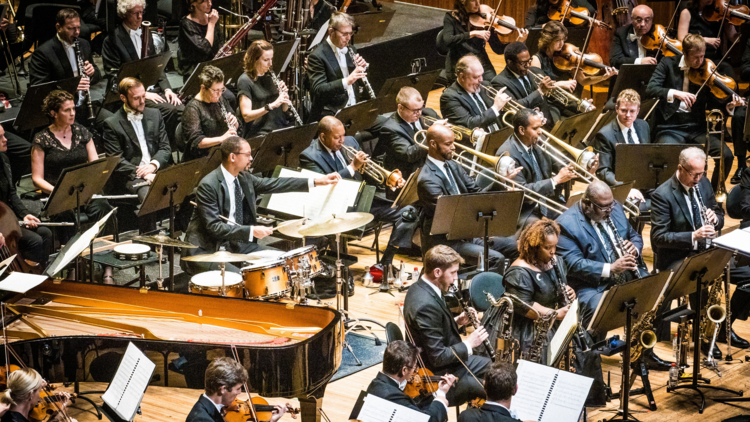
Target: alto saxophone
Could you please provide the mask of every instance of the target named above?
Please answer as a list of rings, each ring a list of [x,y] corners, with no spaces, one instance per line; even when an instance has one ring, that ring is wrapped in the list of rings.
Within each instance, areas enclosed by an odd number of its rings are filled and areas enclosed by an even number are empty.
[[[702,334],[702,338],[707,341],[711,338],[709,352],[714,348],[718,331],[722,322],[727,318],[727,310],[721,303],[724,287],[723,288],[724,276],[721,276],[712,281],[709,287],[709,294],[706,304],[701,311],[700,329]],[[707,365],[715,370],[717,366],[712,354],[713,353],[709,353],[706,360]]]
[[[296,123],[301,126],[303,125],[303,122],[298,113],[295,107],[290,103],[291,104],[288,104],[291,112],[293,113]],[[269,72],[272,79],[274,83],[280,91],[281,89],[280,82],[277,76],[273,70],[274,69],[269,69],[268,73]]]
[[[546,345],[548,333],[557,318],[557,310],[551,310],[538,318],[534,323],[535,336],[530,348],[523,358],[526,360],[536,363],[541,363],[542,353],[542,348]]]
[[[501,317],[498,329],[497,339],[503,340],[503,345],[501,349],[498,349],[497,356],[497,361],[509,363],[515,363],[515,359],[518,355],[518,350],[520,349],[520,345],[518,341],[512,337],[512,325],[514,310],[513,302],[509,294],[504,295],[496,300],[492,294],[485,292],[488,300],[494,307],[500,308]]]

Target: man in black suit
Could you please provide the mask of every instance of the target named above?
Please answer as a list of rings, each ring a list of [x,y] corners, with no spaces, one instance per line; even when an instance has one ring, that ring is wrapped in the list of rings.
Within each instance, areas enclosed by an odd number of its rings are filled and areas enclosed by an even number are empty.
[[[315,47],[308,60],[307,73],[310,81],[312,105],[308,122],[318,121],[325,116],[333,115],[342,108],[353,105],[367,98],[368,94],[364,91],[365,85],[361,80],[366,77],[367,62],[356,53],[356,49],[349,44],[353,32],[354,20],[350,15],[334,11],[329,22],[328,37]]]
[[[116,25],[113,31],[106,36],[102,48],[102,58],[106,72],[116,73],[122,64],[141,59],[142,47],[142,32],[143,12],[146,6],[145,0],[118,0],[117,13],[122,20],[122,25]],[[163,72],[158,81],[158,85],[147,90],[146,99],[146,107],[158,109],[163,117],[170,141],[174,143],[174,136],[177,126],[180,122],[184,107],[177,94],[172,91],[171,86],[165,74]],[[156,39],[152,33],[148,45],[148,57],[157,55]],[[168,45],[164,43],[163,49],[168,51]]]
[[[474,378],[483,379],[492,362],[488,357],[473,355],[473,349],[480,346],[489,336],[483,326],[473,332],[462,342],[458,327],[469,324],[471,318],[464,312],[454,319],[445,302],[444,297],[456,280],[459,266],[464,261],[459,254],[448,246],[438,245],[426,252],[424,260],[424,275],[410,287],[404,300],[404,317],[406,326],[416,346],[420,348],[425,366],[436,375],[453,374],[458,378],[454,388],[449,390],[447,394],[448,401],[451,406],[459,405],[475,398],[485,396],[484,389]],[[467,367],[474,375],[469,374]]]
[[[444,90],[440,98],[440,108],[442,116],[447,119],[450,124],[470,129],[480,128],[487,132],[497,131],[505,125],[502,121],[503,109],[511,97],[504,92],[505,88],[499,89],[494,97],[490,97],[482,84],[483,80],[483,68],[481,62],[473,55],[466,55],[459,60],[456,66],[456,81]]]
[[[79,76],[80,72],[74,50],[74,44],[77,39],[84,65],[83,72],[85,76],[81,78],[77,88],[78,92],[75,99],[76,103],[76,121],[88,127],[98,127],[104,120],[113,114],[107,110],[95,106],[96,119],[93,123],[88,121],[89,113],[87,107],[82,103],[80,93],[87,90],[102,79],[99,69],[95,66],[89,42],[83,38],[79,38],[81,26],[79,15],[74,9],[61,9],[56,16],[56,36],[46,41],[33,51],[29,68],[30,84],[35,85],[67,79]]]
[[[230,406],[242,391],[243,386],[248,380],[247,370],[238,362],[230,357],[215,358],[208,366],[205,373],[205,393],[201,395],[187,416],[186,422],[226,422],[221,413],[224,408]],[[275,422],[282,418],[286,409],[283,405],[275,405],[270,421]]]
[[[388,344],[383,356],[383,368],[367,388],[367,393],[423,413],[430,415],[429,422],[444,422],[448,420],[448,402],[446,395],[457,379],[449,373],[443,376],[434,395],[429,396],[418,404],[410,397],[403,392],[407,382],[417,373],[419,348],[412,344],[398,339]]]
[[[560,113],[558,109],[549,105],[545,97],[555,85],[553,79],[544,75],[539,84],[529,70],[532,60],[527,46],[522,42],[514,42],[507,45],[504,51],[506,63],[506,68],[491,81],[492,87],[499,89],[507,87],[505,92],[521,105],[527,108],[538,108],[543,114],[547,121],[545,126],[550,130],[560,118]]]
[[[455,195],[480,192],[480,189],[462,166],[452,159],[455,149],[453,132],[446,126],[441,124],[435,124],[428,129],[425,144],[429,147],[428,156],[417,180],[418,204],[423,209],[423,218],[421,226],[421,249],[423,254],[436,245],[445,245],[449,246],[465,259],[472,263],[477,262],[484,252],[483,239],[463,240],[448,240],[446,234],[430,234],[437,204],[438,198],[445,195]],[[501,270],[503,261],[506,257],[512,261],[518,256],[518,252],[515,235],[507,237],[492,237],[488,255],[490,270],[496,272]]]
[[[289,192],[306,192],[314,186],[328,185],[339,180],[340,176],[332,174],[314,179],[290,178],[262,178],[254,176],[246,170],[252,162],[251,150],[247,141],[238,137],[230,137],[221,143],[222,164],[201,180],[196,193],[197,204],[186,232],[185,240],[199,247],[183,250],[183,256],[190,256],[208,254],[218,251],[220,247],[226,247],[227,251],[235,253],[249,253],[262,248],[256,241],[272,234],[273,228],[256,225],[256,195]],[[189,262],[182,260],[181,265],[183,270],[191,274],[217,269],[217,265]],[[227,270],[239,272],[237,267],[228,263]]]
[[[632,23],[617,29],[614,38],[610,47],[610,65],[619,70],[622,64],[641,64],[656,65],[657,61],[654,56],[656,52],[647,50],[641,46],[640,39],[651,31],[653,23],[653,11],[648,5],[638,5],[631,11]]]
[[[517,375],[515,368],[512,364],[502,362],[493,365],[484,378],[484,388],[486,392],[487,398],[486,402],[479,408],[469,407],[459,415],[458,422],[521,422],[510,409],[512,398],[518,392]]]
[[[651,230],[651,244],[656,257],[655,268],[661,271],[678,268],[684,258],[706,250],[724,223],[724,212],[720,204],[716,202],[713,190],[705,174],[706,156],[701,148],[691,147],[680,152],[678,168],[674,176],[657,188],[652,195]],[[745,320],[750,312],[750,293],[738,287],[731,299],[732,321],[738,318]],[[746,266],[732,269],[730,275],[731,282],[740,286],[750,283],[750,268]],[[732,331],[732,346],[740,348],[749,348],[750,344]],[[691,309],[702,309],[695,300],[697,295],[691,295]],[[720,332],[716,341],[725,341],[727,333]],[[713,356],[721,360],[721,352],[715,347]],[[705,341],[702,346],[703,353],[707,353],[709,344]],[[706,206],[705,219],[700,209]],[[669,330],[667,325],[660,330]],[[723,332],[726,326],[722,324]]]
[[[361,149],[355,138],[350,136],[345,136],[345,128],[339,120],[332,116],[324,116],[318,126],[318,136],[300,155],[300,167],[312,171],[323,174],[336,173],[343,179],[362,181],[364,177],[359,172],[369,157]],[[392,208],[392,202],[376,196],[373,200],[370,211],[377,221],[394,224],[390,239],[379,264],[390,265],[398,247],[408,248],[412,246],[412,237],[417,225],[404,222],[402,216],[407,207],[401,208]],[[344,145],[357,151],[356,155],[352,156],[343,149]]]
[[[683,58],[665,57],[659,63],[647,86],[646,95],[659,99],[656,118],[655,137],[657,143],[680,144],[695,144],[706,145],[707,139],[705,110],[720,109],[732,114],[736,107],[745,105],[743,99],[735,95],[727,101],[718,100],[709,89],[702,89],[696,97],[696,94],[701,87],[688,81],[687,76],[688,69],[696,69],[703,65],[706,46],[702,36],[689,33],[683,40]],[[720,137],[714,133],[709,140],[709,155],[715,158],[716,169],[719,167],[719,154],[723,154],[725,163],[733,163],[732,151],[725,144],[722,151]],[[714,188],[718,186],[719,171],[712,174],[711,184]],[[724,177],[730,173],[732,165],[726,165]]]
[[[513,178],[516,182],[546,198],[559,204],[565,204],[561,194],[562,185],[576,177],[572,166],[562,167],[557,161],[553,161],[537,144],[542,126],[542,114],[536,111],[527,109],[520,109],[513,118],[514,134],[496,151],[496,157],[507,152],[520,170]],[[523,204],[519,221],[519,229],[544,216],[553,219],[557,216],[556,212],[546,207],[542,207],[536,203],[526,199]]]

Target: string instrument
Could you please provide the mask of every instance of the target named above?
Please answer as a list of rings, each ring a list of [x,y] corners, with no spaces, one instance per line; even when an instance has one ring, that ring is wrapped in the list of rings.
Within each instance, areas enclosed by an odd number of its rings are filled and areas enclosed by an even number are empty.
[[[250,400],[254,408],[257,420],[253,415],[247,400],[234,399],[231,405],[224,408],[222,413],[226,422],[245,422],[249,421],[258,422],[268,422],[272,419],[275,406],[269,405],[268,401],[261,397],[255,397]],[[296,415],[301,411],[297,408],[293,408],[287,404],[286,407],[286,412],[292,415],[292,418],[296,419]]]
[[[499,15],[489,5],[481,4],[478,12],[470,15],[470,31],[475,30],[490,30],[494,32],[502,43],[507,44],[516,40],[516,36],[520,35],[520,30],[516,25],[516,21],[509,16]]]
[[[66,397],[58,394],[55,394],[50,391],[42,390],[40,393],[40,402],[35,407],[30,410],[28,418],[30,422],[45,422],[54,419],[62,410],[61,406],[56,403],[63,403],[68,400]],[[71,401],[76,397],[75,393],[70,395]]]
[[[717,22],[725,18],[728,23],[736,26],[740,26],[750,20],[750,8],[745,5],[731,5],[727,2],[723,0],[714,0],[712,4],[704,7],[699,13],[705,20]]]
[[[614,19],[615,27],[618,28],[631,24],[631,15],[633,8],[639,5],[638,0],[612,0],[612,11],[611,13]]]
[[[550,6],[547,15],[549,19],[563,22],[567,20],[572,24],[576,26],[580,25],[586,22],[605,28],[610,29],[609,25],[599,20],[593,18],[589,16],[589,11],[584,7],[572,7],[571,0],[558,0],[555,2],[550,1]]]
[[[412,377],[408,382],[403,392],[412,398],[431,394],[437,391],[439,384],[442,379],[442,376],[435,376],[428,368],[419,368],[413,375]]]
[[[560,70],[570,71],[579,67],[582,72],[588,76],[596,75],[608,67],[603,62],[602,57],[595,53],[582,53],[574,44],[566,43],[563,47],[561,51],[555,52],[553,56],[553,65]]]
[[[44,269],[39,264],[35,267],[28,264],[23,258],[19,252],[18,248],[18,244],[22,235],[18,218],[7,204],[0,202],[0,233],[2,233],[5,239],[5,245],[0,248],[0,260],[4,260],[16,254],[16,258],[11,263],[9,268],[13,271],[19,271],[25,273],[41,274]]]
[[[740,96],[736,93],[737,85],[735,81],[730,77],[719,74],[716,70],[716,65],[709,59],[705,59],[700,68],[695,69],[691,68],[688,73],[689,81],[694,84],[708,87],[713,95],[720,99],[730,98],[734,95]]]
[[[666,29],[661,24],[654,24],[650,32],[642,36],[639,42],[644,49],[649,50],[660,50],[664,56],[674,56],[679,57],[683,55],[682,50],[682,45],[680,41],[668,37]]]

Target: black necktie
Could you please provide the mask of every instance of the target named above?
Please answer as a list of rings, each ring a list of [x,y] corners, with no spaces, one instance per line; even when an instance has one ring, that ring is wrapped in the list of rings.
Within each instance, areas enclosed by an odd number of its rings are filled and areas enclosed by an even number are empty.
[[[336,152],[332,152],[332,155],[336,171],[339,173],[345,169],[345,168],[342,162],[340,161],[336,155]]]
[[[243,216],[243,202],[242,200],[243,196],[239,181],[235,177],[234,184],[235,211],[235,222],[240,225],[242,225],[244,221]]]
[[[525,90],[526,91],[526,95],[530,95],[532,89],[528,80],[527,77],[524,76],[519,78],[520,79]]]
[[[609,263],[614,263],[618,258],[616,251],[616,247],[603,224],[598,222],[596,225],[600,234],[604,240],[604,246],[606,251],[608,255]],[[610,273],[610,278],[614,279],[616,284],[621,284],[626,281],[624,273],[617,273],[619,274]]]
[[[529,154],[531,163],[532,163],[532,170],[534,173],[534,178],[535,178],[534,182],[538,182],[542,180],[543,180],[543,176],[542,171],[537,161],[532,147],[531,149],[529,149],[527,153]]]
[[[451,171],[446,162],[444,168],[448,178],[449,182],[449,188],[450,194],[455,195],[461,194],[454,179]]]
[[[415,123],[409,123],[410,126],[412,130],[412,136],[417,133],[418,130]]]
[[[635,142],[632,135],[633,129],[634,128],[629,128],[627,132],[627,143],[630,144],[635,144]]]

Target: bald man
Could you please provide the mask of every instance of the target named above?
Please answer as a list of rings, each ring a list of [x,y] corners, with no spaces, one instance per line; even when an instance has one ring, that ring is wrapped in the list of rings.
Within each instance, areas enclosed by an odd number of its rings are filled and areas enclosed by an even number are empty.
[[[653,24],[653,11],[649,6],[643,5],[638,5],[631,11],[632,23],[617,29],[615,36],[611,45],[610,58],[610,62],[611,66],[619,69],[622,64],[641,64],[656,65],[657,61],[654,57],[657,50],[646,50],[640,44],[641,37],[651,32]]]

